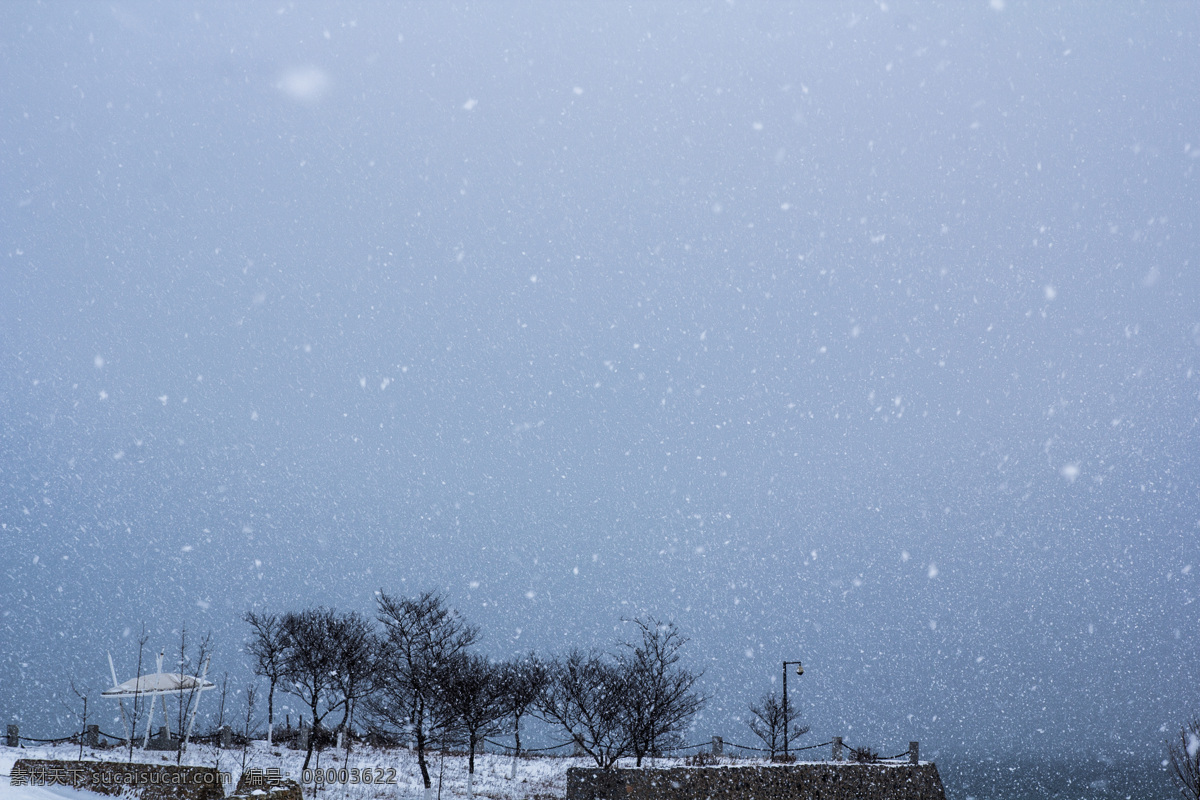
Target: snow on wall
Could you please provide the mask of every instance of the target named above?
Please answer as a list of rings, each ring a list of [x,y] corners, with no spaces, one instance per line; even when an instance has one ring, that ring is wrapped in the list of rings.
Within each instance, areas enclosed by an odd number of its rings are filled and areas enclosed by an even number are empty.
[[[691,800],[700,796],[712,800],[748,800],[766,797],[776,800],[855,800],[862,797],[883,800],[945,800],[944,788],[934,763],[915,765],[807,763],[787,766],[683,767],[664,769],[624,769],[608,770],[572,768],[568,770],[566,800]]]

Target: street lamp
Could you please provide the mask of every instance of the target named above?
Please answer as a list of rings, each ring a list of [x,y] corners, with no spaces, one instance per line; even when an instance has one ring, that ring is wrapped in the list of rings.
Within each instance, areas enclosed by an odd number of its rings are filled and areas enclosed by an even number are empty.
[[[796,675],[801,676],[805,673],[800,661],[783,661],[783,707],[784,739],[783,743],[784,747],[784,761],[786,762],[789,757],[789,723],[787,681],[788,666],[796,665]]]

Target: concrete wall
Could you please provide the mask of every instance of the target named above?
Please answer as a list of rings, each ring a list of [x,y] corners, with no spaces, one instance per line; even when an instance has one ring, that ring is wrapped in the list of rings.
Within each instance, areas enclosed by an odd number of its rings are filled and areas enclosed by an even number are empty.
[[[568,770],[566,800],[939,800],[945,800],[944,789],[935,765],[929,762],[917,765],[812,763],[789,765],[682,767],[667,769],[624,769],[608,771],[574,768]]]
[[[18,759],[13,765],[10,781],[11,785],[64,785],[106,795],[122,795],[135,797],[139,800],[221,800],[225,795],[225,785],[230,776],[213,768],[166,765],[117,763],[93,761],[69,761],[34,759]]]

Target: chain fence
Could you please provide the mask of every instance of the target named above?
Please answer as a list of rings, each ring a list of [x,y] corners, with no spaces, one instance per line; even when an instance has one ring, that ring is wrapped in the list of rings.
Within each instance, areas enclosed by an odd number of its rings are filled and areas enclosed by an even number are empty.
[[[783,748],[773,749],[742,744],[725,740],[721,737],[715,737],[711,740],[682,745],[654,748],[654,755],[660,757],[668,753],[684,754],[688,751],[696,751],[706,748],[714,748],[714,755],[727,748],[743,752],[767,754],[768,759],[783,754]],[[88,740],[92,735],[119,744],[128,744],[127,738],[95,729],[85,732],[76,732],[66,736],[50,738],[40,738],[17,735],[14,726],[10,726],[5,742],[11,746],[14,740],[20,748],[22,743],[54,745],[68,743],[89,745]],[[855,747],[842,740],[841,745],[849,754],[848,761],[861,763],[892,762],[912,757],[912,749],[906,749],[894,755],[883,756],[876,753],[868,746]],[[532,755],[550,753],[575,745],[573,739],[552,745],[534,748],[522,747],[519,753]],[[837,740],[831,739],[825,742],[797,747],[787,747],[787,755],[791,755],[836,745]],[[484,736],[482,742],[504,751],[505,755],[518,752],[516,747]],[[191,737],[193,742],[217,743],[220,732]]]

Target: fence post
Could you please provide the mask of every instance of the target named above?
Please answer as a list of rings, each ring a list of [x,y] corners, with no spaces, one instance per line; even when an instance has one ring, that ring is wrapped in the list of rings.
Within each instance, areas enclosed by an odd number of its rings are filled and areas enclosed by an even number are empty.
[[[301,727],[299,730],[298,739],[298,749],[307,751],[309,739],[310,731],[308,728]]]
[[[99,733],[99,726],[94,724],[86,726],[85,741],[86,746],[94,749],[98,747]]]
[[[723,756],[723,737],[719,736],[712,736],[712,756]]]
[[[232,746],[232,730],[230,726],[225,725],[220,728],[220,745],[221,749],[230,749]]]
[[[909,754],[910,762],[913,766],[919,764],[919,742],[915,741],[910,741],[909,746]]]
[[[841,761],[842,759],[843,738],[840,736],[834,736],[832,742],[832,761]]]
[[[15,724],[9,724],[7,728],[6,745],[9,747],[19,747],[19,727]]]

